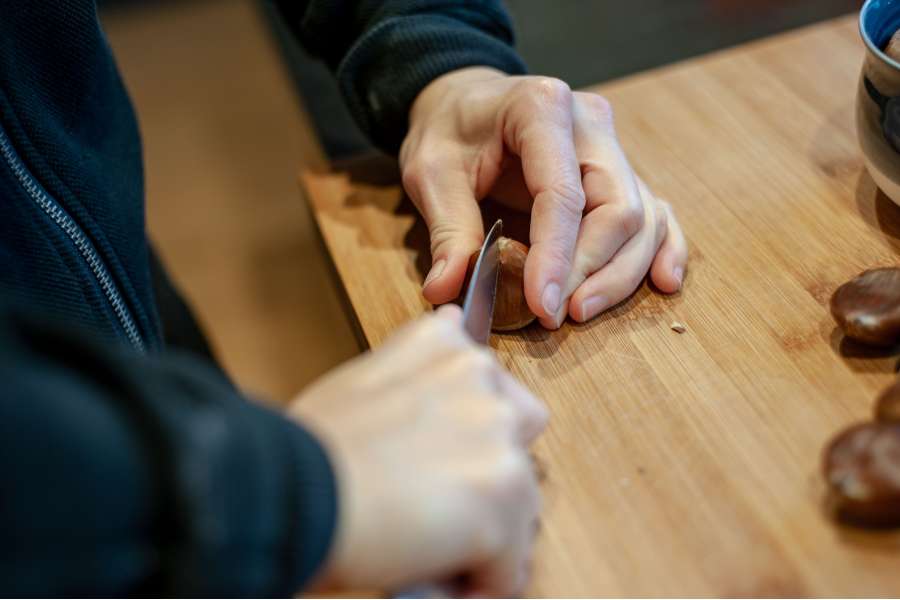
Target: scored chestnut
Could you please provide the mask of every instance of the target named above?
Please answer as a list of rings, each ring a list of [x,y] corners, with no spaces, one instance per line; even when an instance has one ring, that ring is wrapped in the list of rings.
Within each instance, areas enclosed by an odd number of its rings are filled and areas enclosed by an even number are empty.
[[[866,344],[885,347],[896,345],[900,340],[900,268],[880,268],[866,271],[857,277],[839,287],[833,294],[830,304],[831,312],[837,323],[848,337]]]
[[[829,505],[839,519],[851,524],[867,527],[900,527],[900,423],[864,423],[850,428],[836,436],[826,449],[823,462],[824,475],[829,488]]]
[[[510,238],[502,237],[497,239],[500,267],[493,315],[492,330],[497,331],[511,331],[524,328],[535,320],[536,316],[529,308],[525,299],[524,286],[524,267],[528,251],[528,246]],[[470,277],[478,258],[479,252],[475,252],[470,259],[466,280],[463,290],[467,288]]]
[[[900,423],[900,379],[882,392],[876,401],[875,410],[875,417],[877,421],[884,422],[896,422]]]

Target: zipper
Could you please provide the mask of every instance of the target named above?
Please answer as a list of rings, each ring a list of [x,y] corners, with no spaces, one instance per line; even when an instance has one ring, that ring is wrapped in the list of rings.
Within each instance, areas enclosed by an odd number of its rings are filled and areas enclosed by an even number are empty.
[[[14,149],[10,140],[4,130],[0,127],[0,152],[17,179],[32,200],[69,238],[90,269],[114,312],[129,342],[141,353],[146,353],[144,342],[122,295],[115,284],[99,254],[84,232],[67,212],[50,196],[30,173]]]

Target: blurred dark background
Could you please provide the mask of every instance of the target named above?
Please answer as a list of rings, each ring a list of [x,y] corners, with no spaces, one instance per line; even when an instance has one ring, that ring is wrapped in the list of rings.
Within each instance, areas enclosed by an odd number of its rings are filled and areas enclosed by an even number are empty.
[[[505,0],[516,24],[519,50],[533,72],[561,77],[575,87],[582,87],[705,53],[857,10],[862,0]],[[331,76],[323,66],[308,57],[294,42],[267,0],[256,0],[278,42],[298,91],[303,96],[328,155],[339,158],[365,150],[368,146],[343,107]],[[100,4],[106,9],[215,0],[101,0]]]

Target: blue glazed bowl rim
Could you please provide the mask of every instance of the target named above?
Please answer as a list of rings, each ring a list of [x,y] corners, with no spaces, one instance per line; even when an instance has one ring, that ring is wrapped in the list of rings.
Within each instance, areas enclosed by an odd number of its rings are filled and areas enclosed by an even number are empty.
[[[880,48],[875,43],[871,38],[866,30],[865,23],[867,15],[877,0],[866,0],[866,1],[860,12],[859,21],[859,30],[862,38],[869,49],[871,51],[884,62],[890,65],[895,69],[900,70],[900,63],[889,56]]]

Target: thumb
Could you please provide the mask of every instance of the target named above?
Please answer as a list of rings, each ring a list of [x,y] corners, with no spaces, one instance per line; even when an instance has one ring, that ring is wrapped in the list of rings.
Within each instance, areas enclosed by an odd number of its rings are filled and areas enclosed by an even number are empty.
[[[404,173],[404,186],[423,217],[429,230],[432,261],[432,265],[423,285],[423,294],[430,303],[437,305],[449,302],[458,297],[465,278],[470,256],[479,249],[484,237],[483,223],[479,207],[466,175],[462,170],[449,168],[445,164],[443,168],[424,170],[432,176],[423,179],[416,170]]]

